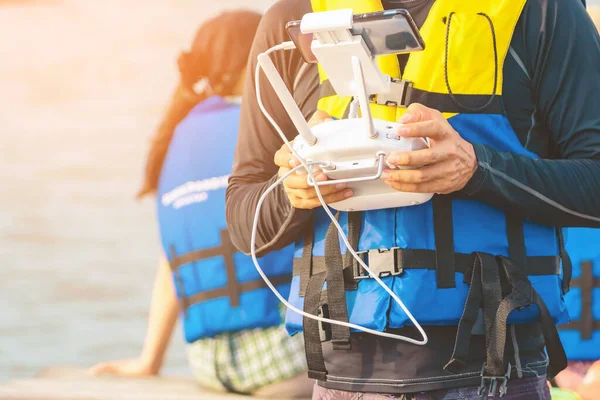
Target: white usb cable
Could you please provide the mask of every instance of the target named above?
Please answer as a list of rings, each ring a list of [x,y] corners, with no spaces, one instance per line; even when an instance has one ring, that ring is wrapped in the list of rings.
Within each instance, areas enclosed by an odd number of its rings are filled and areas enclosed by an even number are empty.
[[[425,345],[428,341],[428,337],[421,326],[401,300],[377,275],[372,272],[351,246],[342,228],[323,199],[320,189],[312,173],[310,166],[323,164],[319,162],[306,162],[295,150],[277,124],[266,110],[262,102],[259,83],[260,64],[257,64],[255,72],[255,87],[257,100],[262,113],[275,129],[281,138],[301,164],[289,171],[281,177],[266,190],[259,199],[256,210],[251,237],[251,255],[257,270],[270,289],[286,307],[301,315],[321,322],[344,326],[375,335],[404,341],[418,345]],[[408,337],[379,331],[355,324],[317,316],[306,312],[297,308],[291,304],[280,294],[261,269],[256,256],[256,239],[260,210],[267,195],[292,174],[303,167],[314,184],[315,190],[321,204],[338,231],[346,247],[356,260],[383,289],[387,292],[406,314],[422,336],[422,340],[418,340]],[[264,54],[268,55],[274,51],[296,48],[292,42],[286,42],[268,49]]]

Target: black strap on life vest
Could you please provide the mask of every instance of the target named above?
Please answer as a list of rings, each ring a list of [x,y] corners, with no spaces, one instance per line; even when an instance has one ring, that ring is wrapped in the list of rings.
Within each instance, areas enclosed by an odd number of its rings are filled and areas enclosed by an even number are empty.
[[[499,306],[494,323],[493,337],[488,347],[487,371],[490,376],[501,376],[504,371],[504,354],[507,331],[507,319],[511,312],[535,304],[539,311],[539,316],[549,361],[549,365],[547,374],[550,378],[555,376],[567,366],[567,358],[551,315],[543,300],[533,287],[521,267],[504,257],[498,257],[505,276],[512,289],[510,294],[503,298]]]
[[[303,317],[303,331],[308,371],[308,377],[314,379],[325,380],[327,375],[321,342],[322,341],[319,321],[315,320],[311,318]],[[310,314],[328,317],[327,313],[323,313],[322,300],[322,290],[326,277],[327,272],[323,272],[309,277],[306,293],[304,299],[304,311]]]
[[[268,287],[262,279],[245,282],[238,282],[236,276],[236,271],[233,256],[237,250],[231,241],[227,230],[223,229],[220,233],[221,243],[219,246],[200,250],[195,250],[179,255],[176,254],[176,250],[174,246],[170,247],[171,259],[170,257],[169,265],[175,277],[175,281],[179,288],[182,308],[186,312],[189,307],[195,304],[216,298],[224,297],[228,297],[232,308],[240,306],[240,294],[246,292]],[[196,293],[190,296],[186,296],[180,272],[180,267],[190,263],[214,257],[223,257],[225,263],[227,278],[227,286]],[[270,278],[271,282],[276,286],[290,282],[292,277],[291,273]]]
[[[485,109],[478,110],[477,107],[489,100],[490,95],[468,94],[453,94],[454,99],[448,94],[432,92],[418,89],[411,85],[404,85],[405,80],[400,82],[392,82],[391,90],[395,90],[396,85],[403,86],[404,93],[400,102],[391,102],[387,104],[388,106],[399,107],[407,107],[413,103],[419,103],[442,112],[453,113],[482,114],[504,114],[504,109],[502,103],[502,95],[496,95],[489,105]],[[319,91],[320,98],[337,95],[330,81],[327,79],[320,84]],[[371,102],[376,103],[377,95],[371,96]],[[345,109],[344,118],[348,117],[349,106]],[[454,102],[457,99],[461,107]],[[463,106],[469,107],[466,110]]]
[[[486,335],[486,347],[487,347],[492,326],[495,310],[501,301],[499,276],[497,276],[497,265],[495,257],[489,254],[483,253],[475,253],[474,262],[470,270],[464,273],[464,282],[470,285],[466,300],[464,309],[458,326],[454,349],[450,361],[443,367],[447,372],[454,373],[459,373],[466,364],[468,355],[472,330],[478,318],[480,306],[483,301],[484,308],[484,323]],[[484,299],[484,292],[487,298],[486,289],[492,288],[496,283],[498,288],[491,291],[489,300]]]
[[[305,297],[309,279],[312,273],[312,253],[314,237],[314,227],[313,218],[311,218],[308,223],[303,238],[303,251],[301,259],[294,259],[293,264],[293,274],[300,277],[299,290],[299,296]]]
[[[350,244],[355,251],[358,251],[358,246],[361,228],[362,226],[362,212],[348,212],[348,240]],[[346,250],[344,257],[344,278],[346,290],[356,290],[358,286],[357,281],[354,276],[354,266],[356,261],[350,251]]]
[[[436,270],[436,262],[437,256],[435,250],[413,249],[407,249],[395,248],[390,251],[389,258],[392,262],[389,269],[392,275],[399,274],[405,270],[425,269],[430,270]],[[559,256],[527,256],[527,263],[526,272],[528,276],[556,275],[560,275],[560,260]],[[476,254],[454,253],[454,263],[456,272],[469,273],[472,269],[476,256]],[[324,256],[312,256],[312,274],[316,274],[321,272],[326,271],[325,260]],[[369,274],[365,271],[354,261],[354,275],[355,279],[367,278]],[[359,252],[358,256],[369,266],[370,254],[379,250],[372,250],[368,252]],[[299,277],[299,272],[294,274]]]
[[[600,321],[595,321],[593,315],[593,303],[594,289],[600,288],[600,279],[594,277],[593,270],[593,263],[589,260],[585,260],[581,262],[581,276],[572,280],[572,286],[580,289],[581,295],[581,315],[580,319],[576,321],[572,321],[567,324],[559,326],[559,330],[576,330],[580,332],[580,337],[583,341],[591,339],[594,330],[600,330]]]
[[[447,372],[458,373],[466,364],[472,330],[478,317],[480,305],[483,301],[483,310],[487,355],[484,378],[489,377],[505,379],[506,371],[504,351],[506,343],[507,320],[510,313],[514,310],[536,304],[540,312],[540,320],[550,362],[550,370],[555,374],[566,368],[566,356],[551,316],[544,302],[531,285],[526,272],[529,257],[526,257],[522,220],[507,215],[506,225],[510,257],[514,262],[504,257],[495,257],[489,254],[477,253],[472,270],[465,273],[465,283],[469,282],[470,286],[462,316],[459,323],[455,345],[451,358],[444,368]],[[508,286],[509,293],[504,296],[500,271]]]
[[[326,278],[327,284],[327,302],[330,318],[337,321],[348,322],[348,313],[345,295],[345,279],[343,269],[343,261],[340,249],[340,245],[337,228],[332,222],[326,232],[325,241],[325,261],[327,272]],[[334,350],[343,349],[350,349],[350,331],[348,327],[337,325],[331,325],[331,339]],[[336,219],[339,218],[339,211],[336,215]]]
[[[456,287],[455,278],[455,269],[456,271],[454,252],[454,240],[452,210],[452,201],[449,195],[435,195],[432,200],[433,215],[434,233],[435,243],[436,249],[435,253],[436,257],[436,279],[438,288],[452,288]]]
[[[296,274],[301,277],[301,287],[303,287],[302,280],[306,281],[304,295],[304,311],[311,314],[326,317],[334,320],[348,322],[348,314],[345,294],[345,290],[357,289],[353,273],[354,259],[350,253],[342,257],[337,229],[332,222],[326,232],[325,241],[325,257],[316,257],[312,255],[313,239],[312,225],[305,236],[302,262],[297,264]],[[319,322],[305,317],[303,321],[303,328],[309,378],[324,380],[327,374],[323,357],[322,342],[331,340],[334,350],[350,349],[350,330],[346,327]],[[355,250],[358,245],[361,226],[361,212],[353,212],[348,214],[348,240]],[[321,259],[319,271],[315,269],[314,259]],[[323,291],[323,285],[327,281],[327,289]]]
[[[560,227],[556,229],[557,234],[559,249],[559,254],[562,261],[563,278],[562,283],[562,290],[563,294],[567,294],[570,288],[571,281],[572,277],[572,263],[569,255],[566,250],[565,245],[563,231]]]

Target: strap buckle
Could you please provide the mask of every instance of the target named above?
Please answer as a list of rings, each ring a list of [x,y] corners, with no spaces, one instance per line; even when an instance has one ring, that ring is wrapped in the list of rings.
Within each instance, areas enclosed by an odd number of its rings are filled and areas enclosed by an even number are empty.
[[[370,101],[379,105],[384,105],[402,107],[407,107],[409,104],[409,97],[408,95],[413,86],[413,82],[405,80],[392,79],[390,83],[390,91],[386,93],[382,93],[370,96]]]
[[[486,364],[483,365],[481,372],[481,384],[478,389],[478,396],[482,398],[487,397],[494,397],[497,391],[500,398],[507,394],[507,384],[510,377],[511,369],[512,367],[509,361],[506,372],[504,376],[486,376],[485,374]],[[489,388],[486,395],[486,391],[487,381],[489,381]],[[500,386],[497,385],[500,383]]]
[[[331,340],[332,336],[331,330],[331,326],[329,323],[325,323],[321,321],[318,321],[319,333],[321,343],[322,342],[326,342]],[[317,308],[317,316],[324,318],[328,318],[330,317],[327,304],[323,304]]]
[[[374,249],[367,251],[357,253],[366,263],[371,271],[379,277],[393,276],[402,274],[403,270],[398,264],[397,259],[397,251],[398,247],[394,247],[389,249]],[[354,265],[354,275],[355,279],[366,279],[371,277],[366,270],[355,260]]]

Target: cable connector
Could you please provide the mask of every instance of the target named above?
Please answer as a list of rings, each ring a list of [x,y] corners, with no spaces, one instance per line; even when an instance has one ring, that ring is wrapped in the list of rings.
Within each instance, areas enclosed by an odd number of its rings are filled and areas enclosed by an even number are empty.
[[[281,45],[280,45],[283,50],[291,50],[296,49],[296,46],[293,41],[288,41],[281,43]]]

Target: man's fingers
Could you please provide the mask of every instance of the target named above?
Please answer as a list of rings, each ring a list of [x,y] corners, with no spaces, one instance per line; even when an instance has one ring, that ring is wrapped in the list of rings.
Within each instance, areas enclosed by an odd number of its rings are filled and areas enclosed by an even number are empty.
[[[291,161],[297,161],[292,153],[289,148],[288,149],[286,144],[281,149],[276,152],[274,156],[274,162],[277,166],[282,167],[288,168],[291,166],[293,167],[297,165],[292,165]]]
[[[284,184],[286,188],[293,189],[302,189],[304,190],[313,188],[309,185],[307,179],[308,175],[304,174],[293,174],[284,180]],[[320,172],[313,175],[318,182],[328,180],[327,176],[323,173]]]
[[[403,116],[397,121],[400,123],[410,123],[422,121],[432,119],[434,119],[432,113],[433,110],[419,103],[412,103],[407,109]]]
[[[402,137],[426,137],[437,140],[443,139],[448,133],[447,127],[441,125],[438,121],[434,120],[427,120],[423,121],[405,124],[398,128],[397,134]]]
[[[292,205],[296,208],[305,209],[312,209],[322,206],[318,198],[309,199],[305,199],[294,196],[290,196],[290,201]],[[347,190],[342,190],[335,193],[324,196],[323,197],[326,204],[334,203],[351,197],[353,193],[351,189],[345,189]]]
[[[290,189],[286,190],[287,193],[296,197],[306,200],[319,199],[317,194],[316,189],[312,188],[308,189]],[[335,185],[327,185],[319,187],[321,194],[325,199],[326,197],[344,190],[348,186],[345,184],[337,184]]]
[[[388,186],[398,191],[404,192],[417,193],[440,193],[445,194],[446,189],[448,186],[445,179],[438,179],[436,180],[430,181],[422,183],[412,183],[389,181],[384,181]]]
[[[308,123],[309,127],[313,127],[324,122],[333,120],[331,116],[327,113],[323,111],[319,110],[317,110],[309,120]]]
[[[382,179],[385,181],[410,184],[421,184],[433,181],[446,179],[454,169],[455,161],[451,160],[446,160],[446,161],[427,166],[417,169],[391,170],[385,170],[382,175]]]
[[[448,153],[439,147],[443,146],[438,146],[430,148],[406,152],[393,152],[388,155],[387,160],[389,163],[399,166],[420,166],[432,164],[442,161],[448,158]]]

